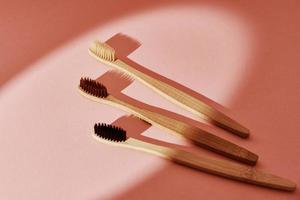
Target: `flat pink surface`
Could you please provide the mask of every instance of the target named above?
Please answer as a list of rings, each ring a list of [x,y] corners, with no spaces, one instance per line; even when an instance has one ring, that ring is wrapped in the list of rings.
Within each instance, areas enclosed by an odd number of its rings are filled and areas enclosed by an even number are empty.
[[[89,199],[93,200],[108,199],[283,199],[299,199],[300,192],[289,193],[272,190],[225,179],[186,168],[148,154],[97,143],[92,137],[92,129],[94,122],[104,122],[109,123],[122,120],[133,132],[133,126],[144,128],[143,135],[179,144],[188,143],[155,127],[148,127],[142,122],[121,118],[125,113],[118,109],[88,101],[80,96],[76,89],[81,75],[96,78],[106,73],[110,68],[97,62],[87,54],[87,48],[94,39],[108,40],[120,36],[115,34],[120,32],[138,41],[141,45],[136,49],[130,49],[130,46],[120,46],[122,53],[133,51],[128,58],[153,71],[176,81],[210,98],[226,107],[225,111],[251,129],[251,137],[246,141],[214,127],[216,134],[255,152],[260,156],[257,168],[288,178],[300,185],[300,132],[300,62],[299,58],[300,46],[300,3],[296,1],[250,1],[237,2],[223,1],[145,1],[102,1],[92,2],[79,0],[71,2],[52,1],[2,2],[0,8],[0,87],[0,199]],[[135,80],[123,93],[147,103],[164,108],[197,119],[193,115],[161,97]],[[203,149],[196,149],[196,153],[223,158]]]

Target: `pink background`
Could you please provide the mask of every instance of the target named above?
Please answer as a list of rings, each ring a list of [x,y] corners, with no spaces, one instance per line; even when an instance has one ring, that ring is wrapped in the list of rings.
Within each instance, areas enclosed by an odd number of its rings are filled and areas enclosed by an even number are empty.
[[[0,135],[0,199],[89,199],[93,200],[108,199],[218,199],[300,199],[299,189],[293,193],[281,192],[232,181],[203,173],[179,166],[157,157],[138,152],[97,143],[91,135],[94,122],[121,123],[130,133],[139,133],[173,143],[188,145],[192,152],[222,158],[208,151],[191,146],[188,142],[135,119],[123,117],[126,113],[112,107],[91,102],[81,97],[76,90],[80,76],[96,78],[104,74],[100,79],[110,81],[109,74],[105,74],[109,68],[97,62],[87,54],[87,48],[94,39],[109,40],[112,45],[118,46],[122,54],[130,54],[129,58],[147,68],[176,81],[210,98],[223,105],[221,109],[250,128],[252,136],[247,140],[243,140],[217,128],[212,127],[216,134],[256,152],[260,156],[257,168],[288,178],[300,185],[299,135],[300,103],[299,55],[300,49],[300,3],[296,1],[244,1],[240,2],[222,1],[144,1],[100,1],[94,2],[77,0],[73,2],[59,1],[1,1],[0,12]],[[136,81],[123,90],[124,94],[150,104],[157,106],[197,119],[190,113],[164,99]],[[114,87],[123,86],[130,83],[114,82]],[[126,43],[130,38],[116,34],[121,32],[132,38],[132,42]]]

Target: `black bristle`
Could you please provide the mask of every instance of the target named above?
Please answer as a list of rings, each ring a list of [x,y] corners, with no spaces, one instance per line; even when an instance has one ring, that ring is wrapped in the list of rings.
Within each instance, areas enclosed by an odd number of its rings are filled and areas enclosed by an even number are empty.
[[[111,125],[108,125],[104,123],[100,124],[101,123],[96,123],[94,126],[94,133],[99,137],[108,140],[116,142],[122,142],[126,141],[127,137],[126,136],[126,131],[123,129],[119,127]]]
[[[81,89],[90,94],[97,97],[104,98],[108,96],[108,93],[106,87],[102,84],[96,81],[89,78],[81,78],[80,81],[80,85],[79,85]]]

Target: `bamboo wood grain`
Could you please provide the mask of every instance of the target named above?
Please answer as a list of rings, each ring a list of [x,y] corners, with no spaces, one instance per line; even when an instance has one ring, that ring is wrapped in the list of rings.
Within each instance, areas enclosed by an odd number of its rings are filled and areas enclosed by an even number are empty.
[[[152,154],[160,156],[168,159],[178,164],[182,165],[198,170],[208,173],[231,179],[244,182],[266,187],[281,190],[290,191],[294,191],[296,188],[296,184],[287,179],[283,178],[261,171],[257,170],[252,167],[245,166],[230,162],[218,159],[211,158],[203,156],[197,156],[191,153],[185,151],[173,149],[166,147],[153,144],[132,138],[127,138],[126,142],[111,142],[100,138],[96,136],[94,136],[98,141],[115,145],[143,151]]]
[[[85,92],[79,87],[80,94],[94,101],[104,103],[118,107],[154,125],[185,137],[193,141],[198,145],[202,147],[210,150],[235,160],[251,165],[255,165],[257,161],[258,157],[257,155],[244,148],[212,134],[199,128],[189,125],[185,123],[163,115],[158,113],[152,112],[148,110],[137,107],[130,104],[114,97],[115,96],[109,95],[105,98],[100,98],[90,95]]]
[[[202,101],[166,83],[156,79],[142,72],[137,70],[119,59],[115,59],[114,61],[109,61],[100,57],[96,54],[92,46],[89,50],[90,55],[103,63],[116,68],[126,73],[140,81],[160,94],[174,103],[180,105],[186,109],[201,117],[204,115],[209,119],[215,124],[220,127],[233,133],[243,138],[249,137],[249,130],[242,125],[237,122],[224,114],[218,110]]]

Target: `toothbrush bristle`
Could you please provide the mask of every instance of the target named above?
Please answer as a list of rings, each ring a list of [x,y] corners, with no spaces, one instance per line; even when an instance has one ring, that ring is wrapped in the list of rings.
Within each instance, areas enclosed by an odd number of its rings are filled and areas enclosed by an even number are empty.
[[[108,61],[112,62],[116,60],[115,51],[114,49],[105,43],[103,43],[97,40],[98,41],[94,41],[91,46],[90,49],[92,52],[101,58]]]
[[[126,141],[127,137],[126,136],[126,132],[125,130],[121,128],[116,126],[110,125],[103,123],[96,123],[94,126],[94,131],[95,135],[103,139],[104,139],[115,142],[122,142]]]
[[[96,81],[89,78],[81,78],[80,81],[80,85],[79,85],[82,90],[85,91],[85,92],[97,97],[104,98],[108,96],[108,93],[106,87],[102,84]]]

